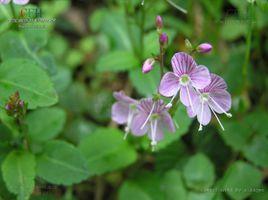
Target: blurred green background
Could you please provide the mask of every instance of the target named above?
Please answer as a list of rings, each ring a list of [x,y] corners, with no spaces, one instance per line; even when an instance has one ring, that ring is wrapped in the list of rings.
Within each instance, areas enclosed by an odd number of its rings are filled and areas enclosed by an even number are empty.
[[[14,58],[28,58],[40,64],[52,81],[58,95],[58,103],[53,108],[42,108],[29,111],[26,117],[30,136],[32,153],[38,157],[38,168],[35,180],[35,186],[30,199],[35,200],[73,199],[77,200],[100,199],[139,200],[241,200],[245,199],[256,200],[268,200],[268,108],[268,0],[249,1],[243,0],[145,0],[142,7],[142,0],[32,0],[26,7],[38,8],[43,18],[56,20],[52,23],[29,23],[32,27],[17,28],[7,20],[12,16],[12,10],[7,6],[0,5],[0,48],[1,62]],[[170,69],[170,59],[175,52],[187,50],[183,41],[187,38],[195,45],[205,42],[213,44],[213,51],[207,55],[195,55],[197,62],[207,66],[211,72],[217,73],[225,79],[232,97],[232,119],[220,116],[226,130],[222,132],[215,118],[202,132],[198,132],[198,122],[187,117],[184,107],[180,104],[175,119],[180,127],[175,134],[166,133],[164,140],[160,142],[155,152],[151,152],[150,142],[147,137],[135,138],[131,135],[123,141],[123,127],[118,127],[111,119],[111,107],[115,100],[112,95],[113,91],[123,90],[134,98],[150,97],[156,92],[160,77],[158,65],[152,72],[145,75],[140,70],[145,59],[159,53],[158,37],[155,27],[155,19],[156,15],[161,15],[164,22],[164,31],[170,36],[165,63],[166,71]],[[77,162],[77,154],[86,159],[87,172],[62,174],[62,170],[38,155],[53,148],[57,151],[66,148],[74,148],[79,153],[64,154],[58,156]],[[0,164],[11,150],[5,142],[10,140],[12,130],[7,127],[4,118],[0,116],[2,123],[0,127]],[[0,199],[11,200],[17,198],[7,188],[0,175]],[[19,15],[21,7],[15,6],[15,14]],[[36,28],[38,24],[46,27]],[[188,12],[183,13],[181,7]]]

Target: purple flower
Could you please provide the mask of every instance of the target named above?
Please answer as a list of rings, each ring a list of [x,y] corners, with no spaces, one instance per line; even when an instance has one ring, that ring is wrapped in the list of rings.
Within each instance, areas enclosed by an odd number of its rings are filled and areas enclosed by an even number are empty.
[[[193,109],[192,101],[194,94],[194,89],[202,89],[209,84],[211,80],[210,75],[208,69],[204,66],[197,66],[193,58],[189,55],[182,52],[180,52],[175,54],[172,58],[171,62],[173,70],[173,72],[169,72],[164,75],[160,83],[159,90],[160,94],[167,97],[173,97],[167,107],[171,107],[174,99],[177,95],[180,91],[180,100],[185,106],[189,106]]]
[[[129,97],[122,91],[119,92],[114,92],[114,96],[117,101],[117,102],[113,104],[112,109],[112,120],[118,123],[119,124],[126,124],[125,130],[125,134],[124,138],[125,140],[130,130],[131,125],[133,118],[136,113],[136,107],[138,103],[138,101]]]
[[[149,58],[147,59],[146,59],[142,67],[142,71],[144,74],[150,72],[153,68],[153,64],[155,63],[155,59],[153,58]]]
[[[138,105],[137,106],[137,113],[133,118],[131,125],[131,130],[133,134],[137,136],[141,136],[147,133],[148,133],[149,139],[150,137],[152,141],[151,144],[153,147],[157,144],[157,141],[161,140],[163,137],[163,129],[165,128],[174,133],[175,129],[175,128],[171,117],[163,101],[161,100],[154,101],[152,98],[145,98],[147,99],[142,99]]]
[[[202,125],[206,125],[210,122],[211,118],[211,112],[214,114],[222,129],[224,130],[224,128],[218,117],[216,113],[222,114],[223,113],[229,117],[233,116],[231,114],[226,112],[231,109],[231,98],[230,94],[226,91],[227,87],[226,83],[220,76],[213,74],[211,74],[211,83],[207,86],[201,90],[197,91],[199,93],[194,96],[193,101],[194,113],[189,107],[187,108],[188,114],[191,118],[197,115],[197,118],[200,124],[199,129],[199,131],[202,130]]]
[[[30,2],[28,1],[30,0],[13,0],[13,3],[16,4],[20,5],[24,5]],[[11,0],[0,0],[0,4],[6,4],[10,3]]]
[[[212,49],[212,45],[208,43],[203,43],[201,44],[196,48],[197,52],[202,53],[207,53],[211,51]]]

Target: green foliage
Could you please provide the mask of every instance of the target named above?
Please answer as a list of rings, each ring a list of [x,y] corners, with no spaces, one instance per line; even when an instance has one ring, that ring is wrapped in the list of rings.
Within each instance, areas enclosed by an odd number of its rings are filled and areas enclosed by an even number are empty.
[[[232,198],[236,200],[246,199],[245,198],[250,195],[252,189],[254,189],[258,188],[261,182],[261,172],[256,168],[242,161],[237,161],[229,166],[222,180],[221,184],[222,188],[227,188],[227,189],[226,193]]]
[[[17,195],[17,199],[20,200],[25,200],[29,199],[30,196],[33,191],[34,187],[35,169],[35,165],[36,165],[34,156],[32,154],[24,152],[18,151],[12,151],[6,158],[2,164],[2,168],[3,178],[9,191]]]
[[[211,187],[214,182],[215,178],[215,170],[213,164],[205,155],[201,154],[196,154],[195,156],[191,157],[184,167],[183,171],[183,175],[185,179],[187,186],[193,189],[198,190],[206,189],[210,187]]]
[[[19,91],[21,98],[25,100],[28,104],[29,109],[33,109],[38,107],[49,106],[54,104],[57,102],[58,98],[51,81],[46,72],[41,69],[36,63],[30,60],[26,59],[11,59],[2,63],[0,67],[0,87],[1,91],[0,97],[7,100],[10,95],[15,91]]]
[[[123,133],[116,129],[107,129],[101,128],[97,130],[92,134],[88,135],[85,139],[80,142],[79,148],[86,158],[87,159],[88,169],[90,174],[93,175],[97,174],[97,175],[116,170],[127,166],[133,163],[137,159],[137,155],[135,151],[123,138]]]
[[[26,122],[28,126],[28,134],[30,139],[37,142],[46,141],[50,139],[55,138],[62,130],[66,119],[66,115],[64,111],[62,109],[56,108],[44,108],[31,112],[28,116],[27,114]]]
[[[79,150],[72,145],[63,141],[59,141],[55,140],[56,141],[51,141],[46,144],[44,148],[44,153],[37,157],[37,175],[47,181],[54,184],[67,185],[78,183],[87,178],[89,174],[89,172],[87,168],[86,161],[85,157],[79,152]]]

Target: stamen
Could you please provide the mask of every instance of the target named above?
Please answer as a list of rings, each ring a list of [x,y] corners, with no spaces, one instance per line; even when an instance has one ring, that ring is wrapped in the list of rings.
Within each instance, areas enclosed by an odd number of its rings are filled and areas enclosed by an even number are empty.
[[[232,116],[232,114],[231,113],[227,113],[214,99],[210,96],[208,97],[212,99],[210,100],[212,100],[214,104],[216,104],[217,107],[221,109],[220,110],[228,117],[231,118]]]
[[[174,118],[173,121],[177,129],[179,129],[179,126],[176,120]]]
[[[130,130],[131,123],[134,115],[134,110],[133,112],[131,105],[132,107],[131,103],[129,106],[129,110],[127,122],[127,126],[125,128],[125,132],[124,139],[125,141]]]
[[[152,147],[152,151],[156,150],[155,149],[156,144],[157,146],[156,136],[157,124],[157,120],[153,120],[155,121],[151,121],[151,132],[152,142],[151,143]]]
[[[202,122],[203,118],[203,112],[204,106],[204,102],[205,101],[201,100],[202,101],[201,108],[201,120],[199,121],[202,121],[199,123],[199,127],[198,131],[202,131],[202,124],[200,123]]]
[[[187,95],[190,103],[190,107],[191,107],[193,113],[195,113],[193,107],[192,101],[190,95],[189,89],[188,86],[185,86],[187,91]]]
[[[225,130],[217,115],[211,107],[211,110],[216,118],[221,127],[224,132]]]
[[[179,91],[180,90],[178,90],[175,95],[174,95],[170,101],[165,107],[167,108],[171,108],[173,104],[172,103],[177,95]]]
[[[143,124],[140,129],[143,129],[149,120],[154,110],[155,104],[155,102],[154,102],[151,110],[148,116]]]

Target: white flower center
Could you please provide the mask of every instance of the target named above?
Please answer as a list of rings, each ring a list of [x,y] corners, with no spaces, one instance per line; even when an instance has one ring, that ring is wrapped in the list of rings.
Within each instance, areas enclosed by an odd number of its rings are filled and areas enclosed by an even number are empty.
[[[184,86],[187,86],[191,80],[189,76],[186,74],[185,74],[181,76],[180,79],[180,84]]]
[[[202,93],[200,96],[201,101],[203,102],[207,102],[209,99],[209,93]]]

